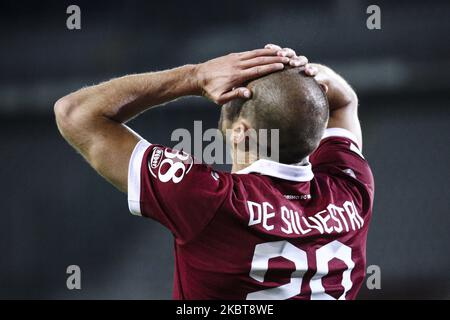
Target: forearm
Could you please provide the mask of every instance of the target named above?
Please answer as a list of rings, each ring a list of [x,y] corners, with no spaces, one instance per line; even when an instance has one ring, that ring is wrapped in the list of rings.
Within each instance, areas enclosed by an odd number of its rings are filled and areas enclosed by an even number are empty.
[[[258,49],[239,53],[230,54],[195,65],[190,65],[165,71],[128,76],[116,79],[94,86],[82,89],[58,100],[54,107],[58,128],[63,136],[91,165],[99,173],[121,190],[127,191],[128,164],[136,144],[141,138],[124,124],[140,113],[154,106],[162,104],[183,96],[192,95],[203,95],[219,105],[238,98],[245,99],[251,96],[250,89],[240,86],[248,81],[282,69],[290,62],[289,58],[278,55],[279,51],[274,49]]]
[[[154,106],[162,104],[183,96],[198,94],[197,84],[193,75],[195,67],[190,65],[165,71],[132,75],[121,77],[93,86],[82,89],[60,99],[56,104],[55,109],[59,106],[66,115],[76,120],[81,117],[87,121],[101,117],[110,119],[120,123],[124,123],[140,113]]]
[[[185,95],[197,94],[195,80],[192,75],[193,69],[192,65],[171,70],[127,76],[111,80],[107,82],[80,90],[62,98],[55,104],[55,112],[58,128],[64,138],[91,164],[93,168],[121,190],[126,192],[127,167],[128,161],[135,144],[141,138],[124,124],[124,123],[140,113],[154,106],[165,103]]]
[[[319,83],[327,85],[327,97],[329,102],[330,108],[330,112],[343,108],[357,108],[358,104],[358,99],[356,94],[352,87],[348,84],[346,80],[334,71],[328,67],[323,65],[317,64],[310,64],[311,66],[316,67],[319,71],[316,77],[316,79]]]
[[[352,87],[339,75],[328,67],[318,64],[312,64],[310,65],[318,69],[315,79],[325,87],[330,109],[330,115],[328,123],[328,128],[343,128],[353,133],[360,148],[362,148],[362,133],[360,123],[358,117],[358,99],[356,94]]]

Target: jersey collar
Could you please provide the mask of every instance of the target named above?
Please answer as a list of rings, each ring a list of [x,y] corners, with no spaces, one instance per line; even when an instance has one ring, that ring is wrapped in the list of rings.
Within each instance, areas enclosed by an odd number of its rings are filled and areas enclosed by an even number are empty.
[[[312,167],[310,161],[305,161],[304,163],[296,165],[288,165],[265,159],[259,159],[253,163],[248,167],[236,172],[236,174],[243,174],[258,173],[262,175],[266,175],[286,180],[300,182],[305,182],[313,180],[314,175],[312,171]]]

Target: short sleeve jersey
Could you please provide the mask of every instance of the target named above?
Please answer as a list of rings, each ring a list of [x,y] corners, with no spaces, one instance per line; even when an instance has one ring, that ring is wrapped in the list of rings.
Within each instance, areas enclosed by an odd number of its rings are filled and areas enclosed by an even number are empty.
[[[208,165],[198,164],[188,154],[142,140],[136,145],[130,161],[128,183],[128,199],[130,211],[134,214],[156,220],[170,230],[174,237],[175,270],[173,295],[175,299],[354,299],[365,277],[366,243],[374,196],[374,180],[368,163],[362,155],[352,134],[344,129],[334,128],[327,130],[320,144],[307,162],[300,165],[288,165],[262,159],[237,173],[218,172]]]

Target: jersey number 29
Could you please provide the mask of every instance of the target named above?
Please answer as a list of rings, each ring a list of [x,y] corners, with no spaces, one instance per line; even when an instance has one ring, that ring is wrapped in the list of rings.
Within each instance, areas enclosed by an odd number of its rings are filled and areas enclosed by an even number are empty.
[[[290,282],[284,285],[277,287],[254,292],[247,295],[247,300],[281,300],[288,299],[301,294],[301,290],[304,273],[308,270],[308,266],[307,253],[303,250],[296,247],[287,241],[277,241],[258,244],[255,248],[250,274],[250,277],[263,284],[270,258],[282,257],[295,263],[295,270],[291,276]],[[310,281],[311,295],[311,300],[330,300],[334,298],[325,292],[325,289],[322,283],[322,278],[329,273],[328,264],[332,259],[336,258],[344,262],[347,267],[343,272],[341,285],[343,286],[344,291],[338,300],[344,300],[347,293],[352,288],[351,272],[355,265],[352,259],[352,252],[351,248],[336,240],[323,246],[316,250],[315,255],[317,271]]]

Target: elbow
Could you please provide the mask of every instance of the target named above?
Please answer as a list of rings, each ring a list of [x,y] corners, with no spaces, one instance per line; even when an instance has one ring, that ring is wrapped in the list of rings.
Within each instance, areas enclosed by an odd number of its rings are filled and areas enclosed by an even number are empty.
[[[346,95],[345,100],[343,100],[342,107],[348,110],[356,112],[358,109],[358,103],[359,105],[358,97],[355,91],[353,90],[349,90],[349,91]]]
[[[65,137],[68,135],[72,128],[77,126],[78,119],[79,107],[72,97],[68,96],[59,99],[54,105],[54,111],[56,123],[59,130],[61,134]]]
[[[71,101],[67,97],[63,97],[56,101],[54,105],[54,112],[56,121],[59,122],[67,118],[70,113],[70,109],[72,109],[72,105]]]
[[[359,101],[358,97],[355,91],[352,90],[349,101],[351,102],[349,104],[356,110],[358,109]]]

